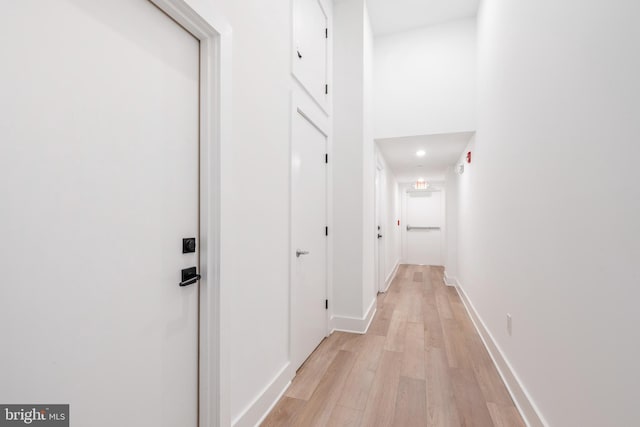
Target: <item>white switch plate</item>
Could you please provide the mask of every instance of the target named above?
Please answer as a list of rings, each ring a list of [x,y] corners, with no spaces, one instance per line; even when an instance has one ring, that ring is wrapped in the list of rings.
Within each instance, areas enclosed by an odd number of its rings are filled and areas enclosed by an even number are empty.
[[[507,315],[507,332],[510,337],[512,334],[512,318],[510,314],[508,312]]]

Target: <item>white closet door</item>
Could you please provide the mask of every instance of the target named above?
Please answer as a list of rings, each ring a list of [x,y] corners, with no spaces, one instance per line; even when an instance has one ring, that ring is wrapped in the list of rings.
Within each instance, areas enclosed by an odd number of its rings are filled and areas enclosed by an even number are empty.
[[[326,138],[308,119],[299,113],[295,113],[293,127],[292,143],[293,153],[292,235],[293,247],[292,259],[293,267],[291,308],[292,312],[292,354],[294,366],[299,367],[327,334],[327,313],[325,308],[327,271],[327,239],[324,228],[327,224],[326,185],[326,166],[325,162]]]
[[[327,40],[326,36],[327,22],[327,17],[318,0],[295,0],[294,9],[294,20],[295,24],[294,35],[295,50],[293,54],[293,70],[296,77],[319,104],[324,105],[326,101],[325,85],[327,84]]]

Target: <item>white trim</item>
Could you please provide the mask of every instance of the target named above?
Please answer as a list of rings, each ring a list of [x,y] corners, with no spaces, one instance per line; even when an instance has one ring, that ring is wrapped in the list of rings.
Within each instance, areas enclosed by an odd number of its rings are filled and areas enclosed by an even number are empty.
[[[452,276],[450,276],[448,275],[446,270],[445,269],[443,276],[443,281],[446,286],[456,287],[458,284],[457,278]]]
[[[290,363],[288,361],[280,370],[272,380],[258,395],[233,421],[231,425],[234,427],[250,427],[259,426],[264,420],[277,403],[289,386],[293,377],[290,367]]]
[[[332,316],[330,321],[331,333],[338,331],[351,333],[364,334],[366,333],[374,317],[377,310],[377,298],[374,298],[363,318],[359,318],[346,316]]]
[[[528,427],[545,427],[549,425],[544,418],[519,378],[482,320],[476,311],[473,305],[458,282],[456,280],[456,289],[477,331],[497,370],[523,419]]]
[[[385,288],[383,292],[387,292],[397,273],[400,263],[401,259],[397,259],[395,265],[394,269],[392,271],[387,277],[385,281]]]
[[[221,148],[229,143],[231,123],[230,117],[231,85],[231,27],[218,16],[206,18],[182,0],[150,0],[159,8],[199,40],[200,44],[200,267],[203,278],[199,284],[200,299],[199,372],[199,426],[212,427],[229,425],[228,397],[229,393],[227,346],[227,340],[224,334],[226,319],[223,301],[227,302],[226,289],[220,275],[221,255],[221,209]]]

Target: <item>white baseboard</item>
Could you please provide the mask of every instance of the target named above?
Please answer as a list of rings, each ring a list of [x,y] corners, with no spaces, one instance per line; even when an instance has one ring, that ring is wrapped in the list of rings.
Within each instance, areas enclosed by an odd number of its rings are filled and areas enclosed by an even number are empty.
[[[338,331],[361,334],[365,334],[367,331],[375,315],[377,307],[377,298],[374,298],[367,311],[367,312],[363,318],[350,317],[346,316],[332,316],[330,320],[330,327],[331,333]]]
[[[260,425],[282,396],[290,385],[295,372],[291,372],[289,361],[278,373],[270,383],[261,392],[258,396],[240,415],[236,417],[232,423],[232,427],[256,427]]]
[[[516,406],[528,427],[547,427],[548,425],[541,413],[533,401],[513,369],[482,320],[477,313],[473,305],[456,279],[455,287],[484,345],[488,352]]]
[[[388,276],[385,281],[385,288],[383,292],[387,292],[397,273],[400,263],[400,259],[398,259],[395,264],[395,266],[391,273]]]
[[[458,283],[457,278],[452,276],[450,276],[448,275],[446,269],[444,272],[443,278],[445,285],[454,287],[459,286]]]

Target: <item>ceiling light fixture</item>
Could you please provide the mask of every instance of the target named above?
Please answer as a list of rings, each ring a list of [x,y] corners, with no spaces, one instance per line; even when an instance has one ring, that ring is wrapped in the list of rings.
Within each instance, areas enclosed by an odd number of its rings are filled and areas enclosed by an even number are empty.
[[[418,150],[416,153],[416,154],[418,157],[422,157],[426,155],[426,151],[424,150]]]

